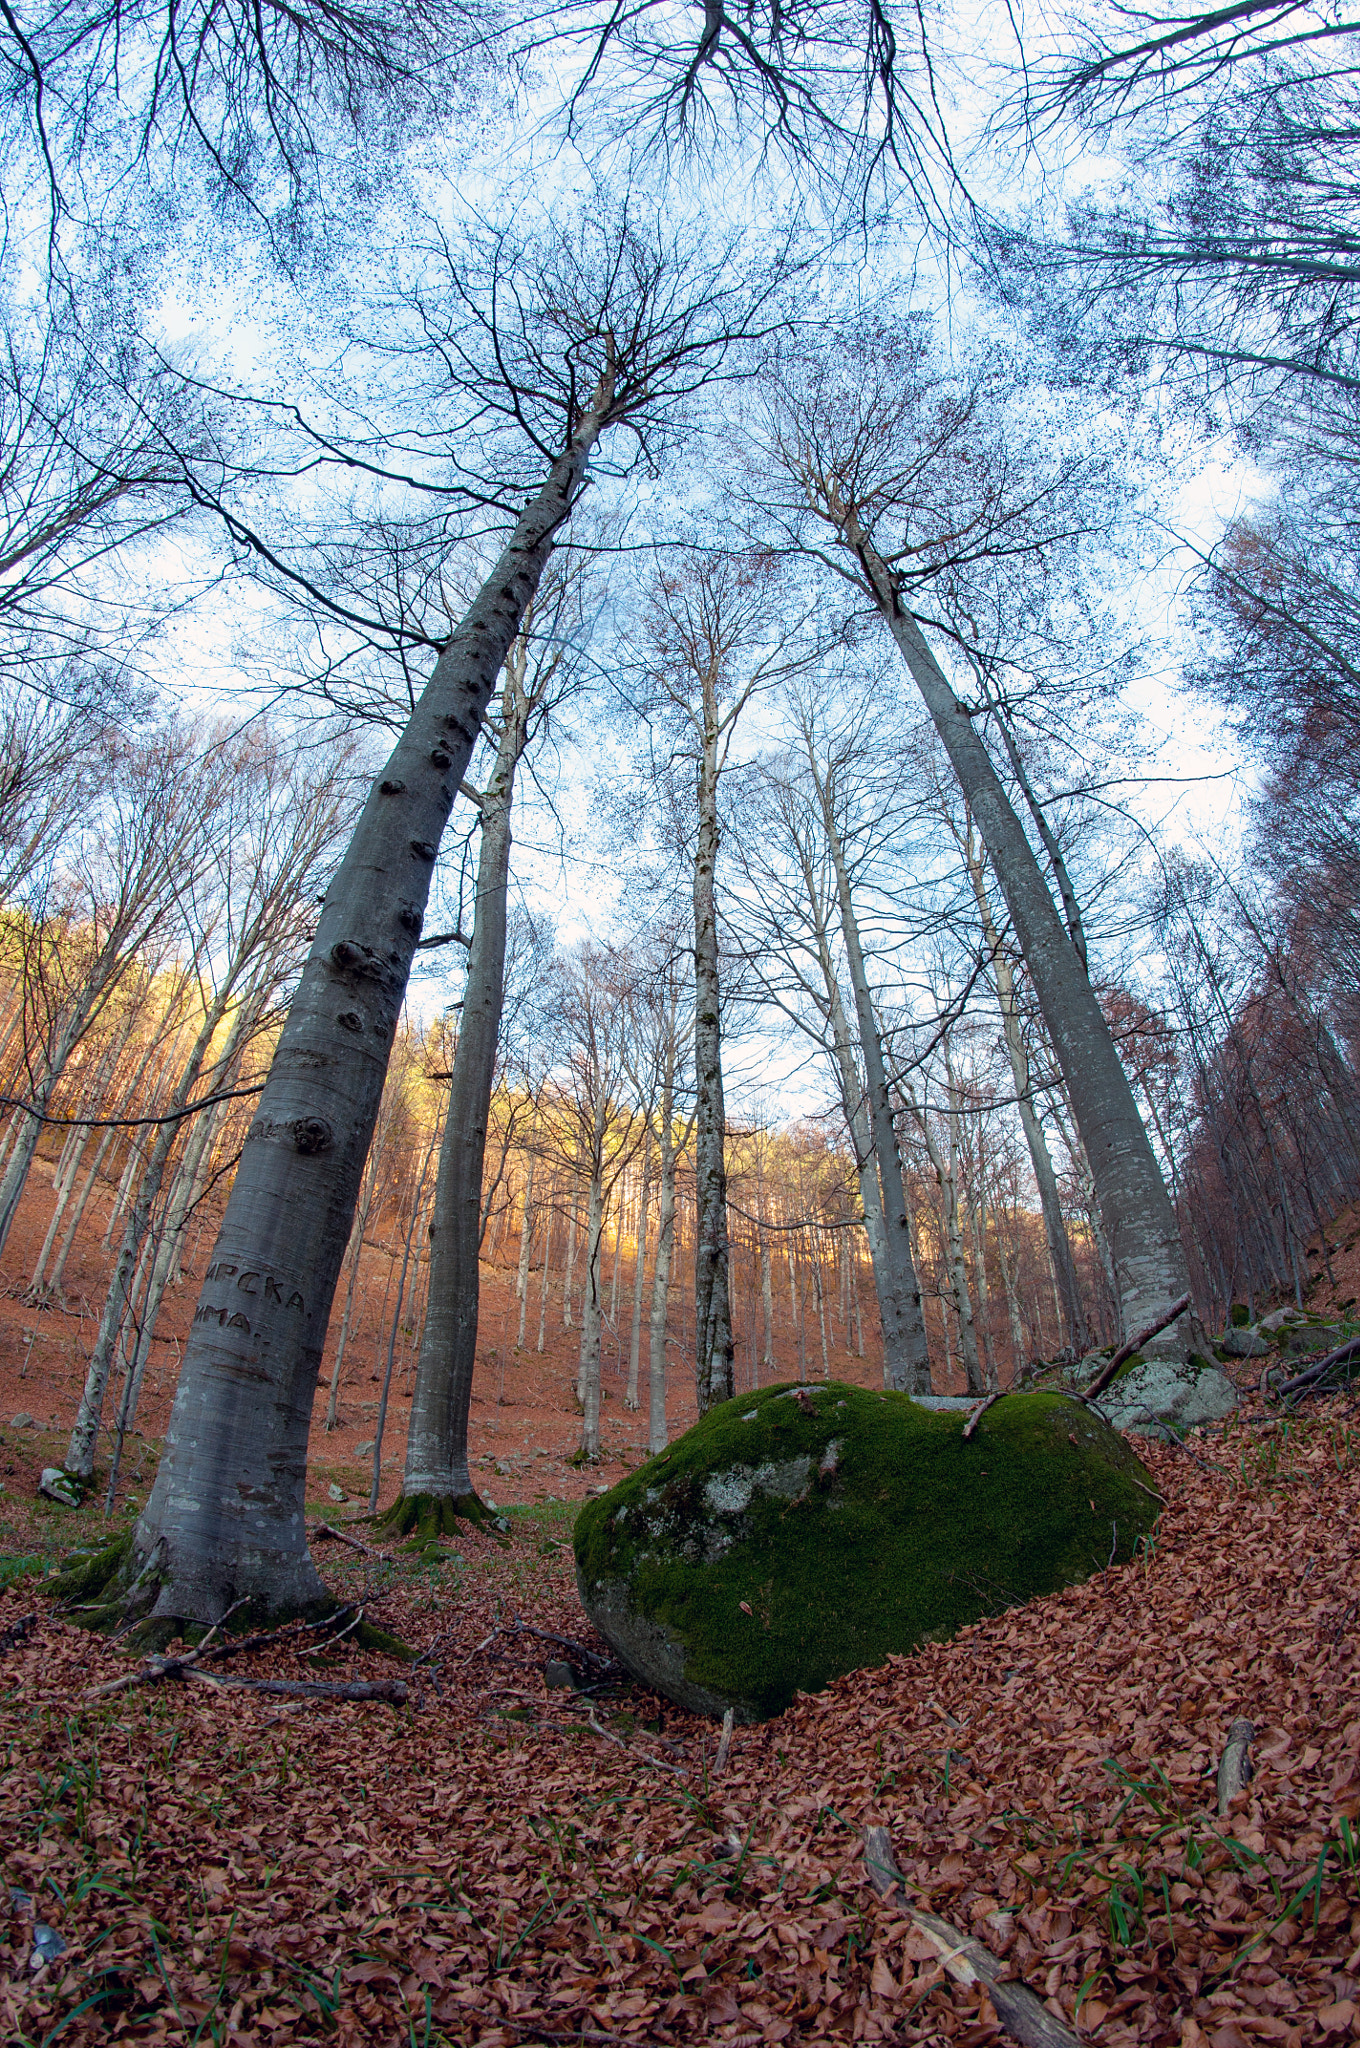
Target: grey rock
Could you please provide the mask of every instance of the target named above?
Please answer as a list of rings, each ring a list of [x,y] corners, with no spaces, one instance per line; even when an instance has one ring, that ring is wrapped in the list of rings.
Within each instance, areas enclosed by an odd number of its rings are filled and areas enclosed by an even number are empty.
[[[1272,1335],[1292,1325],[1302,1322],[1304,1318],[1297,1310],[1285,1307],[1276,1310],[1260,1318],[1257,1325],[1258,1329]]]
[[[41,1474],[38,1491],[43,1496],[57,1504],[67,1508],[78,1508],[81,1502],[81,1491],[77,1481],[59,1468],[45,1468]]]
[[[29,1413],[25,1411],[19,1411],[11,1417],[11,1427],[16,1429],[36,1427],[35,1418]]]
[[[366,1440],[355,1445],[354,1454],[358,1457],[371,1456],[375,1446],[375,1440]]]
[[[570,1664],[562,1660],[551,1659],[545,1664],[543,1673],[545,1685],[551,1689],[576,1689],[577,1682],[575,1674]]]
[[[1122,1374],[1099,1398],[1096,1406],[1115,1429],[1160,1438],[1199,1425],[1224,1419],[1238,1406],[1237,1392],[1228,1376],[1216,1367],[1157,1360],[1146,1362]]]
[[[1236,1358],[1251,1358],[1267,1355],[1272,1348],[1269,1342],[1250,1326],[1228,1326],[1219,1341],[1221,1349]]]
[[[918,1405],[937,1412],[967,1412],[976,1406],[981,1396],[948,1396],[913,1394],[909,1397]]]
[[[1282,1346],[1290,1356],[1320,1356],[1340,1345],[1345,1339],[1345,1333],[1340,1325],[1297,1325],[1287,1333]]]
[[[331,1483],[328,1488],[328,1495],[333,1502],[342,1503],[348,1498],[345,1493],[336,1483]]]
[[[66,1952],[68,1945],[62,1936],[53,1928],[45,1923],[36,1922],[33,1929],[34,1945],[30,1965],[35,1970],[47,1966]]]

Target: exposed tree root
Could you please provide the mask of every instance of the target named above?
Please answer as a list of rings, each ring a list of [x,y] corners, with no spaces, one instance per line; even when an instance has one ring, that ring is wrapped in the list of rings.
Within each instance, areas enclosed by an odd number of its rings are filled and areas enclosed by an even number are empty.
[[[73,1553],[47,1589],[74,1623],[117,1638],[121,1647],[152,1656],[163,1652],[173,1640],[197,1643],[223,1626],[221,1621],[210,1626],[197,1618],[152,1613],[163,1583],[155,1554],[136,1571],[131,1530],[92,1553]],[[261,1602],[245,1600],[231,1610],[241,1631],[296,1623],[323,1623],[338,1612],[330,1595],[305,1611],[267,1611]],[[348,1636],[355,1646],[410,1661],[415,1653],[401,1639],[364,1620]]]
[[[441,1539],[458,1533],[460,1525],[471,1524],[503,1539],[504,1527],[499,1517],[473,1491],[461,1495],[441,1497],[426,1493],[401,1497],[373,1523],[375,1530],[388,1537],[408,1538],[400,1547],[407,1553],[423,1553],[437,1547]]]

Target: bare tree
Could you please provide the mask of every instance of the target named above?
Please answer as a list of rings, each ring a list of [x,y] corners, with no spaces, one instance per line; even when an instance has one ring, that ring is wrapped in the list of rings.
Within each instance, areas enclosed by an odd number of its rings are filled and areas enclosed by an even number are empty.
[[[157,1635],[246,1599],[261,1613],[313,1610],[326,1596],[306,1545],[301,1505],[308,1425],[325,1332],[440,840],[504,659],[586,478],[599,437],[631,428],[634,442],[658,454],[671,414],[719,374],[734,340],[760,324],[775,281],[750,290],[715,257],[691,258],[630,224],[605,224],[519,248],[502,233],[452,270],[440,337],[448,383],[486,433],[481,484],[458,484],[486,510],[500,506],[511,531],[474,602],[446,640],[432,675],[374,786],[331,884],[237,1173],[183,1364],[161,1467],[126,1557],[108,1559],[114,1610],[143,1616]],[[239,1404],[244,1373],[253,1389],[248,1424]]]
[[[938,377],[923,346],[866,338],[847,372],[840,346],[825,360],[791,366],[772,402],[766,449],[796,494],[785,511],[786,540],[825,560],[867,598],[888,629],[932,719],[999,881],[1080,1127],[1115,1263],[1121,1313],[1129,1329],[1143,1325],[1188,1291],[1187,1270],[1172,1205],[1099,1003],[981,734],[932,651],[913,605],[932,590],[947,612],[951,587],[985,582],[989,563],[1038,551],[1071,520],[1073,483],[1063,464],[1021,460],[990,410],[985,388]],[[1166,1348],[1204,1346],[1193,1330],[1164,1340]],[[830,554],[821,554],[817,530],[830,538]]]

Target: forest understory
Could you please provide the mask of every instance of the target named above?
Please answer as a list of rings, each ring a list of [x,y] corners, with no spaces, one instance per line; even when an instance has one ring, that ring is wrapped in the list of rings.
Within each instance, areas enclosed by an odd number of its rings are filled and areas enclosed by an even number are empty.
[[[1343,2042],[1360,2032],[1360,1725],[1356,1665],[1360,1418],[1351,1396],[1267,1420],[1251,1397],[1255,1365],[1236,1367],[1248,1399],[1236,1425],[1144,1453],[1167,1503],[1148,1559],[841,1682],[762,1727],[738,1729],[720,1775],[717,1728],[617,1679],[589,1692],[544,1681],[549,1659],[566,1660],[589,1686],[605,1653],[576,1599],[569,1541],[576,1501],[612,1472],[565,1463],[576,1429],[567,1369],[546,1359],[504,1373],[491,1345],[480,1365],[472,1448],[512,1527],[507,1544],[472,1530],[431,1558],[383,1555],[355,1512],[363,1472],[352,1447],[367,1412],[347,1401],[342,1431],[315,1430],[309,1513],[357,1536],[372,1555],[320,1537],[313,1548],[331,1591],[420,1653],[415,1668],[306,1634],[214,1667],[219,1678],[405,1685],[404,1703],[285,1697],[173,1678],[96,1692],[142,1668],[51,1609],[40,1575],[65,1546],[105,1527],[93,1504],[75,1517],[33,1495],[78,1391],[61,1380],[61,1318],[36,1318],[13,1291],[3,1301],[3,1416],[24,1404],[45,1424],[0,1430],[5,1552],[0,1637],[6,1749],[3,2036],[29,2048],[105,2041],[464,2044],[818,2040],[983,2043],[1007,2038],[985,1993],[951,1983],[926,1941],[867,1885],[861,1831],[885,1825],[915,1902],[979,1937],[1082,2037],[1105,2043]],[[1255,1724],[1250,1787],[1218,1818],[1214,1776],[1233,1720]],[[1309,1292],[1317,1310],[1357,1292],[1353,1246]],[[146,1478],[133,1455],[118,1527]],[[619,1441],[612,1465],[644,1455]]]

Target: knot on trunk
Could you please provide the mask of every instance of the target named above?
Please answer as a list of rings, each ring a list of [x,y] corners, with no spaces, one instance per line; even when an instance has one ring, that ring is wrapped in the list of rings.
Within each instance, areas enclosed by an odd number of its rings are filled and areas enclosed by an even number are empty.
[[[298,1118],[292,1127],[295,1147],[298,1153],[304,1155],[316,1155],[332,1145],[334,1134],[331,1126],[325,1119],[318,1117]]]
[[[396,779],[385,779],[379,785],[380,793],[387,796],[399,795],[405,792],[406,786],[403,780]]]
[[[412,851],[418,858],[432,863],[436,857],[437,849],[431,842],[414,840],[410,842]]]

